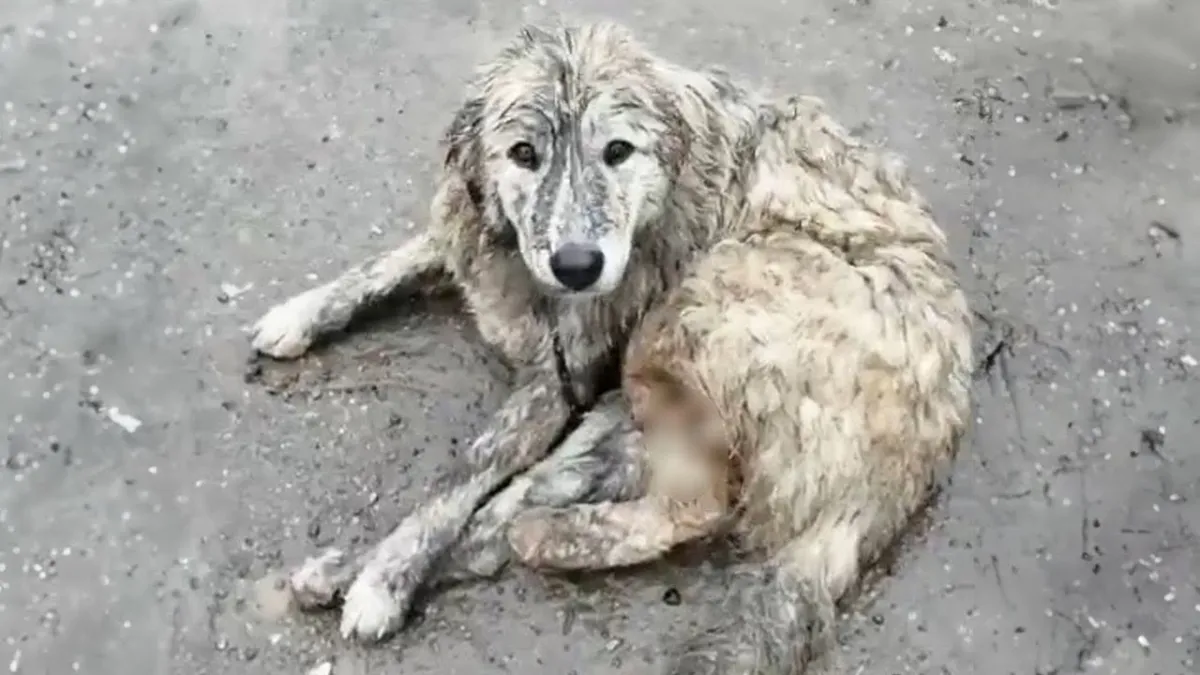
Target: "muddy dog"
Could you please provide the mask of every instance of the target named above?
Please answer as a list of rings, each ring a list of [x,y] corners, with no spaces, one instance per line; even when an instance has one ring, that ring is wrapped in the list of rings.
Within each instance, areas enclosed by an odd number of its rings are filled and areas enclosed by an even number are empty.
[[[394,251],[274,307],[253,328],[255,349],[280,359],[300,356],[314,340],[344,328],[358,310],[381,296],[452,288],[460,293],[480,332],[514,367],[515,389],[471,447],[463,477],[431,496],[376,547],[348,566],[337,551],[309,560],[291,579],[302,605],[325,605],[342,597],[342,634],[376,640],[399,627],[415,591],[434,580],[493,574],[513,552],[533,566],[599,568],[638,563],[729,524],[762,559],[738,580],[732,597],[743,603],[736,624],[717,624],[671,658],[671,673],[801,673],[824,658],[831,637],[834,605],[931,492],[936,470],[950,462],[967,421],[969,317],[942,234],[896,158],[857,142],[811,98],[773,99],[739,85],[724,72],[691,70],[655,56],[621,27],[603,23],[570,28],[529,28],[480,71],[445,137],[443,166],[427,231]],[[606,390],[628,347],[624,393]]]
[[[799,202],[749,201],[747,212],[712,251],[699,257],[682,283],[644,318],[631,338],[624,367],[624,384],[646,469],[646,493],[640,498],[552,507],[534,506],[516,515],[507,534],[519,560],[535,568],[597,570],[646,563],[691,540],[730,533],[756,563],[743,568],[733,586],[735,606],[723,608],[720,621],[675,653],[671,674],[787,674],[828,671],[834,659],[836,603],[858,583],[861,571],[885,551],[934,492],[937,470],[950,467],[967,420],[970,341],[964,300],[937,252],[944,246],[936,230],[897,227],[902,206],[868,208],[826,184],[823,171],[807,169],[792,176],[803,196]],[[817,128],[799,146],[781,142],[778,149],[793,157],[839,141]],[[840,238],[864,236],[864,227],[878,228],[857,248],[832,247]],[[785,116],[794,120],[812,114],[811,104],[797,101]],[[882,198],[894,186],[874,185]],[[776,171],[774,159],[757,169]]]

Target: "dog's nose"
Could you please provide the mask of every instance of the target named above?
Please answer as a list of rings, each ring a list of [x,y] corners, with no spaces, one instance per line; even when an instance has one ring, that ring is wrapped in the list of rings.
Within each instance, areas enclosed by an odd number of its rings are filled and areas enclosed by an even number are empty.
[[[551,271],[559,282],[573,291],[582,291],[596,282],[601,276],[605,261],[602,251],[594,245],[568,243],[559,248],[550,258]]]

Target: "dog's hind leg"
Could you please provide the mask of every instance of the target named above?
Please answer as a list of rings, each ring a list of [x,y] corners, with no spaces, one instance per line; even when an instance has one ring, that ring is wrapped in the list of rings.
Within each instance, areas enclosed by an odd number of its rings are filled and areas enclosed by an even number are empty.
[[[308,558],[289,575],[289,583],[292,594],[298,607],[303,611],[331,608],[336,605],[356,575],[369,560],[369,556],[360,553],[352,558],[340,549],[330,548],[317,556]]]
[[[342,612],[341,631],[344,636],[370,640],[379,640],[400,626],[417,591],[429,581],[433,568],[459,539],[478,508],[508,481],[545,457],[562,435],[570,420],[570,410],[553,363],[524,374],[524,383],[515,390],[492,419],[487,429],[472,444],[469,455],[479,459],[467,472],[431,496],[404,519],[376,548],[361,572],[346,592]]]
[[[637,499],[576,504],[564,507],[538,507],[529,509],[516,518],[509,529],[509,540],[518,559],[529,566],[554,569],[597,570],[641,564],[659,558],[677,545],[716,533],[728,513],[729,462],[727,457],[709,456],[696,451],[687,439],[671,434],[655,434],[641,439],[650,446],[643,449],[650,473],[648,494]]]
[[[641,497],[645,491],[645,465],[640,432],[635,430],[620,391],[614,390],[602,397],[571,434],[546,459],[515,479],[475,514],[465,534],[451,551],[436,581],[445,583],[496,576],[511,559],[512,551],[507,535],[509,525],[521,512],[534,507],[565,507],[573,504],[609,501],[624,501]]]
[[[845,413],[838,407],[811,413],[812,424],[798,434],[803,453],[792,473],[776,478],[776,488],[786,479],[802,485],[820,485],[818,496],[790,516],[805,524],[793,537],[771,547],[769,559],[736,572],[728,586],[730,604],[717,609],[708,629],[690,638],[668,661],[667,675],[800,675],[836,671],[836,605],[858,582],[864,569],[895,542],[914,514],[927,504],[934,491],[937,471],[948,457],[932,453],[903,457],[871,451],[857,459],[851,450],[861,447],[858,437],[838,424]],[[756,526],[770,527],[769,523],[742,522],[741,526],[751,535]],[[790,508],[791,502],[779,502],[775,508]]]
[[[615,390],[601,398],[576,429],[546,458],[516,478],[475,513],[462,537],[447,554],[430,582],[441,585],[495,576],[510,562],[512,550],[507,538],[508,525],[521,511],[538,506],[561,506],[590,501],[621,501],[640,497],[644,491],[644,460],[639,433],[633,427],[619,390]],[[336,605],[356,576],[371,559],[370,551],[353,555],[337,549],[330,549],[317,556],[308,558],[290,577],[293,594],[300,609],[325,609]]]
[[[432,232],[426,231],[414,237],[398,248],[352,268],[331,281],[298,294],[272,307],[252,328],[251,345],[258,352],[280,359],[296,358],[305,353],[316,339],[346,327],[356,313],[375,300],[398,292],[429,293],[449,287],[449,277],[445,269],[444,257]]]

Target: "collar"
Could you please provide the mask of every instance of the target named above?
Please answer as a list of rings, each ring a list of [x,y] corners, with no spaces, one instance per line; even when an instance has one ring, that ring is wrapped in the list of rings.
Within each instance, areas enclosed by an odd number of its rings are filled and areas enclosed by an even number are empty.
[[[563,397],[568,406],[569,413],[573,419],[583,412],[583,407],[577,396],[573,386],[571,374],[566,361],[565,353],[557,323],[551,316],[551,335],[555,369],[557,374]]]

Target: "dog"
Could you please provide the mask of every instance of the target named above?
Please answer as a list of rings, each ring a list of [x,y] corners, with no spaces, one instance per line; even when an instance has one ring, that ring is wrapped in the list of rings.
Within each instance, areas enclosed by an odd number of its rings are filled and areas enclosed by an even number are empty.
[[[516,516],[507,534],[518,559],[531,567],[562,570],[599,570],[650,563],[684,542],[731,533],[755,562],[737,576],[733,607],[721,611],[723,619],[675,653],[672,674],[790,674],[831,670],[837,603],[858,583],[862,570],[885,552],[935,492],[939,470],[950,467],[968,420],[971,347],[966,304],[942,253],[944,242],[903,186],[860,175],[854,183],[870,190],[875,209],[853,198],[822,169],[806,166],[787,180],[799,185],[800,200],[749,199],[746,214],[641,323],[630,340],[622,379],[647,468],[645,496],[629,500],[528,508]],[[801,142],[779,140],[777,148],[792,161],[828,150],[843,156],[842,140],[817,124],[801,134]],[[798,101],[784,107],[782,136],[796,120],[813,121],[812,102]],[[770,152],[748,171],[767,173],[789,165]],[[853,247],[830,246],[846,237],[866,237]]]
[[[830,652],[835,604],[931,494],[938,470],[951,463],[967,424],[971,321],[942,233],[898,158],[853,139],[811,96],[777,99],[740,85],[723,70],[693,70],[658,57],[619,25],[604,22],[572,27],[528,27],[478,73],[443,139],[444,160],[426,230],[397,249],[270,309],[253,328],[253,347],[276,358],[296,358],[318,340],[345,328],[360,309],[386,295],[458,291],[482,336],[513,367],[514,389],[470,447],[464,468],[374,548],[352,561],[336,550],[310,559],[291,576],[302,607],[342,604],[341,632],[348,637],[377,640],[399,628],[415,592],[426,584],[494,574],[513,556],[532,567],[594,569],[635,564],[660,556],[681,542],[730,529],[760,558],[739,577],[731,597],[739,603],[735,623],[716,622],[669,658],[670,673],[801,673],[820,666]]]

